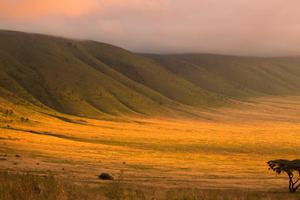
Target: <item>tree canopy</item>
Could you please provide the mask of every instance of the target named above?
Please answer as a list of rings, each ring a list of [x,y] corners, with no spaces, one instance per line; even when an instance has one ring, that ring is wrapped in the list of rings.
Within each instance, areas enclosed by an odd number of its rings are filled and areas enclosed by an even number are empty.
[[[280,160],[271,160],[266,163],[269,165],[269,169],[272,170],[278,174],[280,174],[283,172],[287,174],[289,178],[289,191],[292,193],[296,192],[296,191],[300,186],[300,182],[299,184],[300,178],[300,160],[291,160],[293,161],[278,159]],[[298,176],[296,179],[295,175],[298,174]]]

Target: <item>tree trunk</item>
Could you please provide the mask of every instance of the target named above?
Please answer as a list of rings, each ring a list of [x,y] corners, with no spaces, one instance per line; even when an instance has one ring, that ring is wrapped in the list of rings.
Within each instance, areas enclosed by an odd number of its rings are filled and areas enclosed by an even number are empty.
[[[289,175],[289,189],[290,193],[295,193],[300,186],[300,182],[298,185],[296,185],[299,181],[300,179],[299,179],[294,182],[293,181],[293,175]]]

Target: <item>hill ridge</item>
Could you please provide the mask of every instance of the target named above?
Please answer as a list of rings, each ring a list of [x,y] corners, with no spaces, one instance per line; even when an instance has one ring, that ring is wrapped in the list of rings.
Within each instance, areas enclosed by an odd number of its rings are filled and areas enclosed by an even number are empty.
[[[250,97],[273,95],[298,95],[300,90],[300,58],[261,58],[200,54],[165,55],[139,54],[108,44],[87,40],[76,40],[60,37],[11,31],[0,31],[0,98],[13,98],[42,107],[48,107],[59,112],[87,117],[134,115],[142,116],[165,115],[194,115],[193,110],[212,108],[225,105],[232,101],[241,100]],[[15,97],[8,97],[8,93],[14,94]]]

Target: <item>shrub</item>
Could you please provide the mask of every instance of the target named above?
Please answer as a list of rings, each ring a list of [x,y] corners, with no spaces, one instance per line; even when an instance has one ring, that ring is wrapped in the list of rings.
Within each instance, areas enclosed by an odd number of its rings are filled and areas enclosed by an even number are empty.
[[[114,179],[113,176],[112,176],[108,173],[101,173],[98,177],[100,178],[98,179],[105,180],[113,180]]]

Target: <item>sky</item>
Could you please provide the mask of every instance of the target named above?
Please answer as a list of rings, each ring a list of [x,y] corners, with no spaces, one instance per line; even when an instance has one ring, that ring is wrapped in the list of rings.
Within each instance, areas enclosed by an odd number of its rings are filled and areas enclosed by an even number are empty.
[[[295,0],[0,0],[0,29],[14,30],[43,33],[81,39],[91,39],[119,46],[135,52],[154,53],[206,53],[259,56],[277,56],[300,55],[300,0]]]

